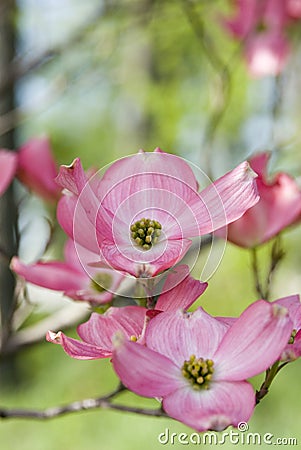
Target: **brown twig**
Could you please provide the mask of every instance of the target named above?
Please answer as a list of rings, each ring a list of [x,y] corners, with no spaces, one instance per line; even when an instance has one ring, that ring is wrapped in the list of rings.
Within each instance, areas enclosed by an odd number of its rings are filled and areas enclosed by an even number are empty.
[[[48,420],[68,414],[84,411],[99,409],[109,409],[156,417],[167,417],[166,413],[161,408],[153,409],[148,409],[111,403],[115,397],[126,389],[121,383],[115,390],[107,395],[97,398],[91,398],[73,402],[66,405],[48,408],[44,410],[22,409],[16,409],[0,408],[0,418],[5,419],[13,418],[24,419]]]

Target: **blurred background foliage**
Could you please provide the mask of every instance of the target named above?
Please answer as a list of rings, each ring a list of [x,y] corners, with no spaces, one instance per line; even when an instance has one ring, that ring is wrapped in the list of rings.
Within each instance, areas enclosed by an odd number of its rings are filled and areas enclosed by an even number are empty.
[[[285,71],[278,77],[251,80],[242,61],[239,45],[227,37],[220,24],[222,15],[230,10],[230,2],[223,0],[54,0],[18,0],[13,18],[17,40],[16,51],[21,70],[15,77],[15,109],[0,116],[0,134],[14,130],[16,147],[35,135],[48,134],[58,163],[67,165],[77,156],[81,157],[84,167],[101,167],[120,157],[136,152],[140,148],[150,152],[156,147],[180,155],[197,164],[209,175],[216,178],[256,151],[268,149],[273,151],[272,170],[285,170],[296,176],[301,174],[300,144],[301,138],[300,124],[301,61],[300,30],[294,29],[294,50]],[[11,420],[0,422],[0,446],[6,450],[99,449],[146,449],[161,448],[156,437],[168,427],[173,432],[193,432],[182,424],[163,418],[151,418],[102,410],[72,415],[46,422]],[[61,349],[45,342],[19,353],[16,362],[17,375],[12,386],[0,386],[1,406],[42,408],[107,393],[117,382],[108,361],[76,361],[66,356]],[[255,298],[249,252],[228,244],[222,262],[210,281],[208,289],[198,303],[211,313],[219,315],[237,315]],[[258,407],[250,423],[250,432],[272,433],[277,437],[296,437],[301,443],[300,422],[300,376],[301,364],[299,360],[280,372],[269,394]],[[272,294],[273,299],[300,292],[300,227],[286,233],[283,239],[287,255],[276,276]],[[37,318],[53,307],[42,300],[50,294],[34,290],[34,298],[39,306],[34,309]],[[121,395],[133,405],[149,405],[154,403],[129,394]],[[261,249],[261,270],[265,271],[268,245]],[[55,236],[61,244],[64,236],[56,230]],[[55,307],[70,301],[54,300]],[[257,388],[261,381],[259,377],[254,382]],[[182,448],[179,443],[172,448]]]

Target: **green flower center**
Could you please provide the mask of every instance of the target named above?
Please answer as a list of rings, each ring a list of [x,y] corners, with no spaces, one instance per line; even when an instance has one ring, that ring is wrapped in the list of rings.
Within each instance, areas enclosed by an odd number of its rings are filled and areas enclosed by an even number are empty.
[[[185,361],[182,367],[182,372],[183,376],[189,380],[192,385],[193,389],[198,390],[205,389],[209,389],[212,376],[214,372],[214,362],[210,359],[196,358],[196,355],[191,355],[189,359]]]
[[[143,218],[131,225],[130,229],[131,233],[131,237],[134,241],[134,242],[145,250],[149,250],[153,245],[157,243],[158,239],[161,234],[162,226],[158,221],[149,219]]]
[[[91,281],[91,288],[98,292],[101,293],[107,290],[112,286],[113,278],[109,273],[100,273],[95,275],[93,279]]]
[[[297,332],[297,330],[295,329],[293,329],[291,336],[288,342],[289,344],[293,344],[294,343]]]

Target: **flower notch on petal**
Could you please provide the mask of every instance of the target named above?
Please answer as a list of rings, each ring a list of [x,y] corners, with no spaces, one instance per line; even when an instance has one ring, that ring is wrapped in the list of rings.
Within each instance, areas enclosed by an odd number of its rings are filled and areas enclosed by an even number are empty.
[[[213,365],[214,367],[214,362],[210,359],[196,358],[196,355],[191,355],[189,359],[184,361],[182,368],[182,372],[183,376],[189,380],[194,390],[206,389],[206,390],[210,388],[210,384],[214,370]]]
[[[145,250],[149,250],[153,245],[157,243],[159,238],[161,234],[162,227],[160,223],[155,220],[142,218],[131,225],[130,229],[132,238],[136,244],[141,247]]]

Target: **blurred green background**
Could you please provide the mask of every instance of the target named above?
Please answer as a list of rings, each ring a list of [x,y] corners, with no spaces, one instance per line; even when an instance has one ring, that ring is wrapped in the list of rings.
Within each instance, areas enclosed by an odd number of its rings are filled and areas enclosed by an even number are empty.
[[[16,105],[13,115],[0,118],[0,134],[14,129],[18,146],[35,135],[48,134],[58,163],[68,164],[77,156],[81,157],[84,167],[101,167],[120,157],[136,152],[140,147],[149,152],[156,147],[180,155],[197,164],[209,175],[216,178],[256,151],[268,149],[273,151],[271,170],[283,169],[296,176],[301,174],[300,143],[300,29],[292,29],[293,49],[287,68],[281,76],[254,80],[248,76],[238,45],[229,39],[220,26],[221,18],[230,8],[228,1],[106,0],[18,0],[13,18],[17,39],[16,52],[25,70],[15,83]],[[0,422],[0,448],[5,450],[102,449],[146,449],[162,448],[157,436],[168,427],[171,433],[194,432],[181,424],[164,418],[151,418],[111,411],[100,410],[71,415],[45,422],[30,420],[9,420]],[[57,346],[42,342],[19,353],[16,360],[16,379],[12,385],[0,385],[0,405],[7,407],[43,408],[105,394],[116,386],[117,381],[108,361],[77,361],[70,358]],[[301,361],[296,361],[284,369],[277,377],[269,394],[256,409],[250,424],[249,432],[272,433],[276,437],[295,437],[301,444],[300,381]],[[211,313],[218,315],[238,315],[252,301],[257,299],[253,286],[249,253],[229,244],[219,267],[209,282],[209,287],[198,303]],[[283,240],[287,255],[276,274],[271,299],[300,292],[301,239],[299,227],[285,233]],[[155,402],[126,393],[119,397],[126,404],[152,406]],[[266,270],[268,245],[261,249],[261,269]],[[37,316],[46,311],[39,300],[34,312]],[[55,236],[59,243],[63,242],[63,235],[56,231]],[[180,448],[184,446],[175,442],[165,447]],[[262,381],[258,376],[253,382],[257,389]],[[60,244],[52,251],[61,256]],[[197,276],[200,270],[197,264],[193,273]],[[224,444],[222,448],[232,448],[234,444]]]

